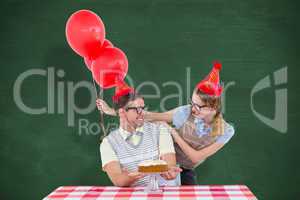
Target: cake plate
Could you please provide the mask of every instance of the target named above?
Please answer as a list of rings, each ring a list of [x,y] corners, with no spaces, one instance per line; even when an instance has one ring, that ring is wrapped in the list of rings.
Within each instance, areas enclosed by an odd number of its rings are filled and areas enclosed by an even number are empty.
[[[160,173],[147,173],[149,176],[149,180],[150,178],[148,185],[145,187],[144,192],[151,193],[159,193],[163,191],[159,188],[159,183]]]

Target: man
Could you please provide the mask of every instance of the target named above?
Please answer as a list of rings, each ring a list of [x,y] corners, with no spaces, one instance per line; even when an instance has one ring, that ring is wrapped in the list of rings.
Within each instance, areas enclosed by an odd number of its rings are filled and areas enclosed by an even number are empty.
[[[144,110],[145,106],[143,98],[135,93],[134,90],[124,83],[116,88],[116,92],[113,98],[115,108],[120,120],[120,125],[118,129],[111,132],[108,136],[104,138],[100,146],[102,165],[103,170],[107,173],[114,185],[123,187],[126,186],[147,186],[150,177],[137,171],[138,164],[144,160],[161,159],[167,162],[169,168],[168,172],[161,174],[160,185],[179,185],[173,181],[168,181],[175,179],[180,171],[182,170],[176,166],[176,161],[175,152],[172,139],[169,132],[162,125],[148,122],[144,122]]]

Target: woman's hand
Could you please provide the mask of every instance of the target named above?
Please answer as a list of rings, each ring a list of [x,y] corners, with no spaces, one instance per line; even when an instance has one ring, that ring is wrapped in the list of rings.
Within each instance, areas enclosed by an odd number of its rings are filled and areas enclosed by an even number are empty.
[[[98,110],[99,110],[103,112],[108,115],[115,116],[116,116],[116,113],[114,109],[108,106],[108,104],[103,100],[98,98],[96,101],[96,103]]]

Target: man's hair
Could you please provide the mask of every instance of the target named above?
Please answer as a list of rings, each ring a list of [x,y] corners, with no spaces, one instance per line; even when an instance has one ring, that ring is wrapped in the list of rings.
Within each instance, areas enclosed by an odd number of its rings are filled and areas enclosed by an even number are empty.
[[[215,117],[219,116],[219,115],[221,112],[221,96],[218,97],[216,96],[207,95],[197,88],[194,91],[201,99],[204,103],[206,105],[210,107],[215,109],[216,110],[216,114]]]
[[[137,100],[135,99],[143,98],[143,97],[134,92],[132,93],[130,93],[126,95],[120,97],[117,102],[114,103],[114,108],[117,112],[118,109],[126,107],[129,102],[132,101]]]

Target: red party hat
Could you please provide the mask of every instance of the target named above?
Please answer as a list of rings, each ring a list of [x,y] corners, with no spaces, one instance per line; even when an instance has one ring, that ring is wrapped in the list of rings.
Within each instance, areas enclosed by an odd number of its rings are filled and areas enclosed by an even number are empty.
[[[115,94],[112,98],[114,103],[117,103],[121,97],[127,95],[131,93],[134,93],[134,88],[130,87],[123,81],[121,82],[116,86],[115,90]]]
[[[197,88],[202,92],[208,95],[213,96],[219,97],[222,93],[223,88],[220,83],[219,72],[220,71],[222,67],[221,63],[216,61],[216,62],[213,63],[213,68],[206,78],[202,80],[197,84]]]

